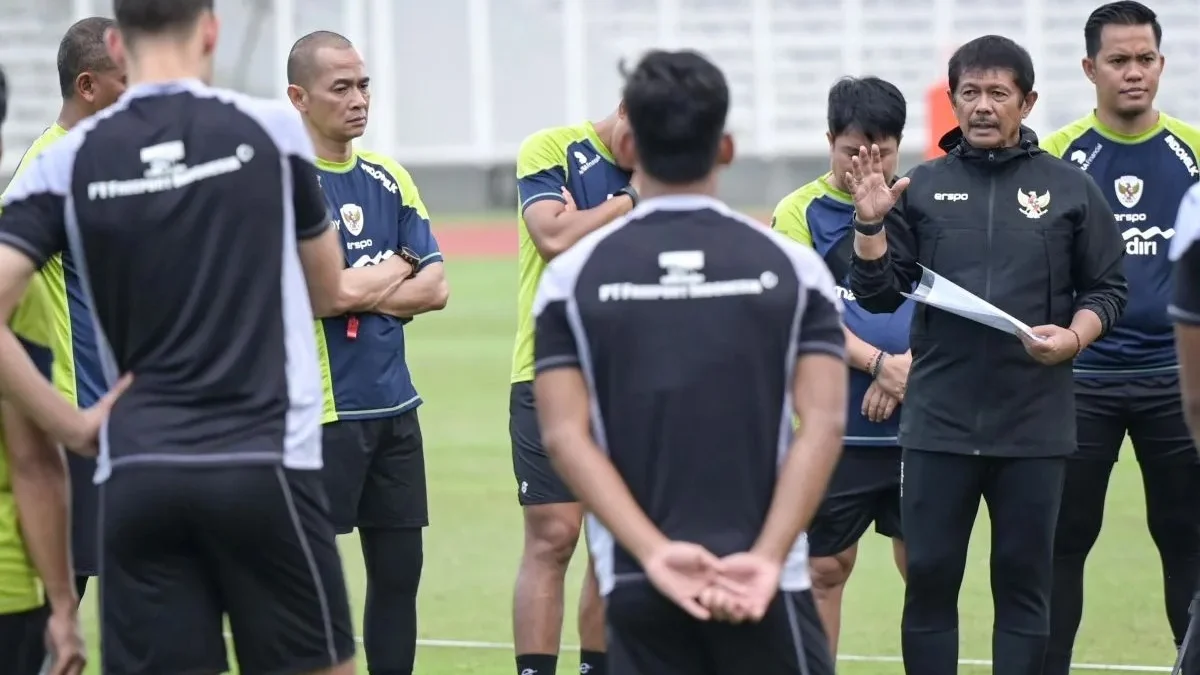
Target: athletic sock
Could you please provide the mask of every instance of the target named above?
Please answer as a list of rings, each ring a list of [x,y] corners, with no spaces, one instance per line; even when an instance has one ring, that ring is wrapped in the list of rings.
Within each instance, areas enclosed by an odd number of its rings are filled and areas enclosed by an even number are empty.
[[[557,661],[557,655],[551,654],[524,654],[516,656],[516,671],[517,675],[556,675]]]
[[[368,672],[372,675],[411,675],[414,667],[417,630],[417,596],[423,562],[422,532],[419,528],[403,529],[359,529],[367,578],[367,589],[364,622],[364,647],[366,654]]]
[[[606,675],[606,652],[581,650],[580,655],[580,675]]]

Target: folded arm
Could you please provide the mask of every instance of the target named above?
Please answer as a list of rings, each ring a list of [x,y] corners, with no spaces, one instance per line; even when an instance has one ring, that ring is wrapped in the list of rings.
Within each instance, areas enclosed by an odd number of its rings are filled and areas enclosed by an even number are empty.
[[[448,303],[449,289],[443,262],[438,261],[424,266],[416,275],[390,290],[373,306],[372,311],[400,318],[411,318],[419,314],[444,309]]]
[[[1075,292],[1075,313],[1070,327],[1079,336],[1081,347],[1085,348],[1105,334],[1121,315],[1126,305],[1128,289],[1123,269],[1124,243],[1107,200],[1096,184],[1086,176],[1082,176],[1086,182],[1088,198],[1074,230],[1072,261],[1072,276]]]
[[[73,579],[70,542],[70,497],[68,475],[63,453],[46,434],[9,402],[0,400],[0,412],[11,473],[13,494],[16,501],[23,540],[45,589],[49,603],[55,611],[74,610],[78,601]]]

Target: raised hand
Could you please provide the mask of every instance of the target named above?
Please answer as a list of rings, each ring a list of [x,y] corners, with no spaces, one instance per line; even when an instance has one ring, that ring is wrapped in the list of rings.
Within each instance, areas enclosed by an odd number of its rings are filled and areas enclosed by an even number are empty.
[[[864,146],[860,147],[858,156],[852,158],[852,169],[844,177],[845,183],[853,198],[857,217],[860,222],[871,224],[881,222],[910,182],[906,176],[889,186],[883,170],[879,147],[873,144],[869,149]]]

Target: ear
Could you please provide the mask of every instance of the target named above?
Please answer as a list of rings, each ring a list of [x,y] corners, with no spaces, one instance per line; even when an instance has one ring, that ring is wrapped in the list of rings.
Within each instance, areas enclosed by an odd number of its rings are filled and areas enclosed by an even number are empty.
[[[127,70],[127,49],[122,36],[119,31],[112,27],[105,29],[104,40],[107,52],[114,63],[124,70]]]
[[[827,131],[825,135],[829,146],[830,151],[832,151],[834,147],[835,138],[832,132]]]
[[[1039,97],[1038,92],[1032,90],[1025,98],[1022,105],[1022,118],[1027,117],[1032,111]]]
[[[731,164],[735,155],[735,145],[733,137],[730,133],[726,132],[722,137],[718,148],[717,163],[720,166],[727,166]]]
[[[1081,61],[1081,67],[1087,79],[1094,84],[1096,76],[1096,69],[1094,60],[1088,57],[1084,57]]]
[[[95,81],[93,76],[90,72],[86,71],[79,74],[76,78],[74,84],[74,93],[83,100],[89,103],[93,102],[95,98]]]
[[[621,118],[626,118],[627,114],[624,99],[619,103],[618,110],[618,116]]]
[[[1160,73],[1165,70],[1165,65],[1166,61],[1165,56],[1160,54],[1159,58],[1160,60]]]
[[[620,134],[616,140],[618,146],[616,150],[617,156],[621,157],[624,163],[628,163],[629,166],[636,166],[639,161],[636,148],[636,144],[632,129],[628,129],[626,133]]]
[[[289,84],[287,88],[287,95],[294,108],[301,113],[306,113],[308,109],[306,91],[298,85]]]
[[[202,47],[206,55],[215,52],[219,35],[219,20],[214,13],[209,12],[202,18],[201,25]]]
[[[946,96],[952,107],[956,107],[956,104],[953,90],[947,87],[946,92]]]

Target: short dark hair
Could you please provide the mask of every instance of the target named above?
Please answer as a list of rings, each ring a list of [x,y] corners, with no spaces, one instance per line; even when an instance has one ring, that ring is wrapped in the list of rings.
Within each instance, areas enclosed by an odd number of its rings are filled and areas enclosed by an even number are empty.
[[[344,49],[353,47],[353,43],[347,38],[339,33],[323,30],[318,30],[305,35],[298,39],[293,45],[287,58],[286,73],[289,84],[304,86],[311,80],[316,67],[315,59],[316,53],[320,48],[328,47]]]
[[[877,77],[870,76],[862,78],[845,77],[837,81],[829,90],[827,106],[828,131],[835,138],[849,131],[860,131],[868,141],[875,142],[890,138],[901,139],[906,122],[907,114],[907,103],[901,91],[894,84]]]
[[[1101,38],[1104,27],[1111,25],[1128,26],[1151,25],[1155,38],[1156,46],[1161,46],[1162,34],[1162,27],[1155,12],[1141,3],[1131,0],[1121,0],[1100,6],[1089,15],[1084,28],[1085,47],[1088,58],[1094,58],[1101,49]]]
[[[75,82],[79,75],[88,71],[99,72],[114,69],[115,65],[108,54],[104,41],[105,31],[116,24],[113,20],[105,17],[89,17],[76,22],[66,32],[59,45],[57,56],[57,68],[61,94],[65,99],[74,96]]]
[[[113,5],[116,25],[128,43],[143,35],[158,35],[183,32],[192,27],[203,13],[214,11],[214,0],[114,0]]]
[[[8,108],[8,84],[7,77],[4,70],[0,67],[0,126],[6,121]]]
[[[1005,70],[1010,71],[1023,97],[1033,91],[1035,80],[1034,68],[1031,56],[1027,50],[1009,38],[996,35],[986,35],[970,41],[958,48],[951,57],[948,64],[948,83],[952,93],[956,93],[959,81],[964,74],[970,71]]]
[[[625,108],[642,167],[649,176],[666,184],[679,185],[701,180],[712,172],[717,160],[730,104],[729,88],[725,76],[719,68],[696,51],[654,51],[647,53],[627,76],[623,94]]]

